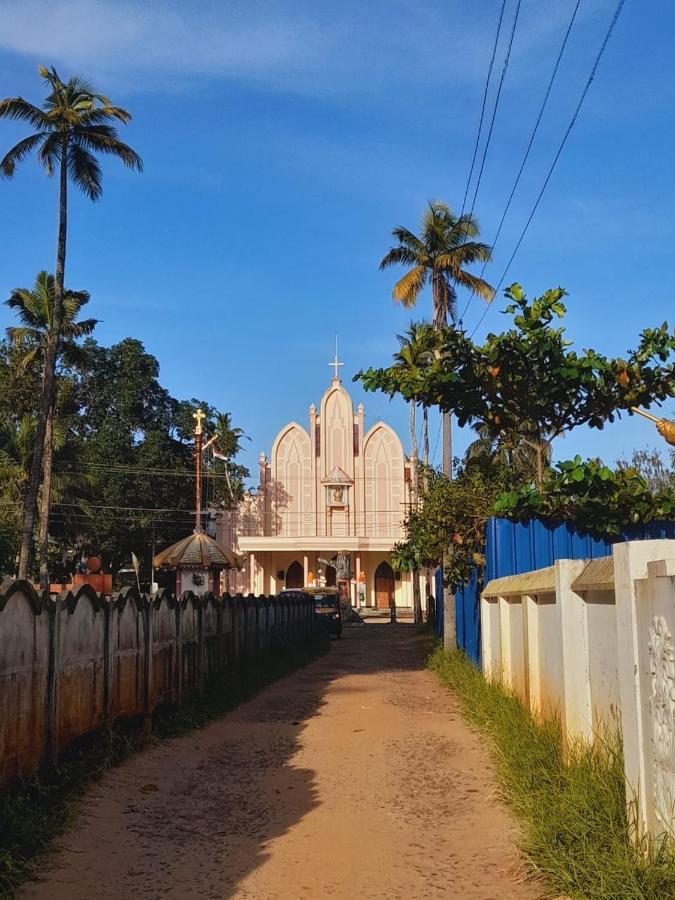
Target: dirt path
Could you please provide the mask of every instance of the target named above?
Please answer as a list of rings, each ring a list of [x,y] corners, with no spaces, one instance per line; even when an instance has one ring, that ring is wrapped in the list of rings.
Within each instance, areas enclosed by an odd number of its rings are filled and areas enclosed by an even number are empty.
[[[40,882],[26,886],[19,897],[118,900],[129,898],[324,898],[532,898],[539,895],[533,886],[520,882],[512,821],[498,802],[484,749],[462,720],[449,694],[422,668],[419,640],[411,626],[372,625],[352,630],[324,658],[276,684],[220,722],[187,736],[149,749],[108,774],[83,800],[76,822]]]

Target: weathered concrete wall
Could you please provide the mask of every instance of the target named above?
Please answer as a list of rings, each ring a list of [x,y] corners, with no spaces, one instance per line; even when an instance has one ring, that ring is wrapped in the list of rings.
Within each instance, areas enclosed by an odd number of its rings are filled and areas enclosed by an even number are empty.
[[[309,639],[314,609],[309,601],[285,599],[184,594],[179,600],[165,591],[150,598],[129,587],[111,599],[102,598],[87,585],[54,598],[38,595],[29,583],[16,581],[0,585],[0,785],[33,771],[42,760],[55,761],[61,750],[78,737],[123,718],[143,716],[149,719],[157,705],[179,703],[201,692],[207,680],[218,676],[243,677],[247,666],[259,664],[273,650]]]

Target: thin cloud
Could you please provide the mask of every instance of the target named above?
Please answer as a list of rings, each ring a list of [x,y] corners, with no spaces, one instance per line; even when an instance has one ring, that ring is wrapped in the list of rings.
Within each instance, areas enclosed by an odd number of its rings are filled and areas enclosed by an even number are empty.
[[[106,82],[132,88],[180,89],[199,76],[252,82],[283,91],[305,94],[371,93],[389,84],[446,84],[451,88],[483,77],[495,18],[491,6],[458,2],[430,2],[413,8],[400,0],[375,0],[369,3],[285,2],[245,0],[230,0],[226,3],[168,3],[101,0],[0,0],[0,49],[106,77]],[[541,46],[560,28],[561,5],[532,4],[523,16],[514,51],[516,59]]]

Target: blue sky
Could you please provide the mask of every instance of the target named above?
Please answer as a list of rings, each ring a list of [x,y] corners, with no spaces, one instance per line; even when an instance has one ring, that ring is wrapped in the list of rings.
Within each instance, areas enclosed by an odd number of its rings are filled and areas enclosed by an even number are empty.
[[[426,200],[439,198],[461,207],[500,2],[432,0],[414,7],[397,0],[187,3],[110,0],[0,0],[0,94],[42,99],[36,64],[54,64],[63,76],[81,72],[135,116],[123,135],[143,156],[146,171],[140,176],[104,161],[105,196],[97,205],[72,195],[67,285],[92,293],[91,314],[103,319],[96,336],[104,343],[137,336],[160,361],[162,382],[179,398],[199,396],[228,411],[252,439],[245,456],[250,466],[289,418],[306,424],[308,404],[317,403],[329,381],[335,331],[339,332],[345,380],[361,367],[389,364],[396,334],[412,317],[390,301],[395,271],[377,271],[395,224],[416,227]],[[531,296],[558,284],[569,290],[568,334],[579,344],[617,355],[634,345],[641,328],[673,318],[674,221],[672,6],[663,0],[644,5],[628,0],[580,117],[507,281],[519,280]],[[492,240],[575,0],[524,1],[476,207],[484,239]],[[574,108],[615,7],[613,0],[583,0],[534,149],[486,277],[498,281]],[[31,282],[39,268],[53,268],[57,188],[30,159],[12,182],[0,181],[0,296]],[[602,432],[578,430],[555,447],[557,457],[598,454],[610,461],[636,447],[658,443],[649,423],[626,418]],[[394,424],[407,446],[407,412],[402,404],[352,386],[354,401],[364,400],[369,423],[380,417]],[[0,150],[26,133],[23,126],[0,121]],[[499,303],[494,303],[478,334],[500,327]],[[482,301],[474,299],[465,320],[472,328],[482,311]],[[426,296],[414,318],[429,317],[431,300]],[[11,322],[10,312],[0,306],[0,328]],[[516,0],[507,0],[506,21],[510,27]],[[497,73],[506,48],[499,45]],[[468,436],[456,434],[460,451]]]

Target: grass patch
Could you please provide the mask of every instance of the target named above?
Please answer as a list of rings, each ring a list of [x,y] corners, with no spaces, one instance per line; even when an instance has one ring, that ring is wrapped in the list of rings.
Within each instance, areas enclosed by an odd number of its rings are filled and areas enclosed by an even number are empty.
[[[675,856],[671,847],[664,843],[635,849],[629,838],[635,832],[626,812],[623,763],[620,743],[614,738],[592,749],[582,745],[573,747],[566,762],[563,758],[561,733],[558,721],[537,723],[518,699],[498,685],[489,684],[462,653],[448,653],[436,646],[429,658],[428,665],[457,696],[465,717],[487,735],[504,797],[520,821],[523,836],[522,847],[534,872],[542,876],[553,894],[590,900],[668,900],[675,897]]]
[[[161,708],[154,712],[152,734],[145,733],[141,721],[120,722],[112,729],[100,731],[80,739],[63,753],[56,768],[42,768],[29,779],[19,782],[0,795],[0,898],[12,897],[17,887],[35,873],[45,852],[49,850],[53,840],[63,833],[72,820],[75,802],[90,783],[101,777],[104,772],[154,741],[181,735],[219,719],[273,681],[298,669],[326,651],[328,646],[326,639],[316,638],[311,645],[274,653],[234,681],[219,677],[208,684],[202,696],[192,699],[181,707]]]

